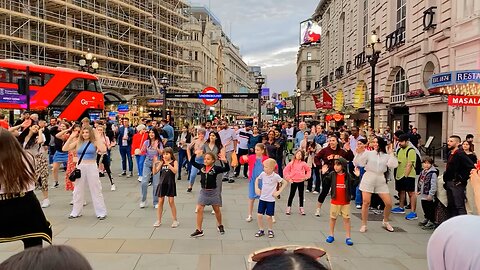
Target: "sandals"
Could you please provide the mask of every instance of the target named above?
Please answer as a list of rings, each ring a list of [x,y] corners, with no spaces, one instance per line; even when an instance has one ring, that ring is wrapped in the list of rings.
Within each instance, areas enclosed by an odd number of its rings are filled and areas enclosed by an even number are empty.
[[[382,227],[389,232],[394,232],[394,228],[389,224],[389,222],[382,221]]]
[[[363,225],[361,226],[359,231],[362,233],[365,233],[367,230],[367,226],[365,225]]]
[[[264,230],[259,230],[255,235],[255,237],[260,237],[265,235],[265,234]]]

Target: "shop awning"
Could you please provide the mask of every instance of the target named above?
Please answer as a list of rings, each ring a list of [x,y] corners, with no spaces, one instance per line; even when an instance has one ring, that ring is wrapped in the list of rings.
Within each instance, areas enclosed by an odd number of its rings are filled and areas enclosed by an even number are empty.
[[[102,94],[104,94],[105,102],[106,104],[125,103],[129,101],[121,94],[115,91],[111,90],[107,91],[106,91]]]

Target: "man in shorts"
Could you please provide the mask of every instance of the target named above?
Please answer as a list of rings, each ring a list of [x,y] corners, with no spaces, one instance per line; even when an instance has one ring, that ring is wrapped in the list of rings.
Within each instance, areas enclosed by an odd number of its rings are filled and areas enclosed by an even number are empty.
[[[409,134],[401,134],[398,139],[399,150],[397,150],[398,166],[396,170],[395,177],[395,187],[399,194],[399,207],[392,209],[392,213],[399,214],[405,214],[405,202],[406,194],[408,193],[411,204],[411,212],[404,217],[408,220],[415,220],[418,218],[416,212],[416,203],[415,180],[416,174],[415,170],[416,154],[415,150],[409,145]]]

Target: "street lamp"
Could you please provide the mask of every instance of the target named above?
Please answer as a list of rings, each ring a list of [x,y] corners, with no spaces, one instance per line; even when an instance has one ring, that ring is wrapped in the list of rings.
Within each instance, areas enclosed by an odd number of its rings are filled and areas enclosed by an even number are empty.
[[[166,105],[167,99],[167,88],[169,85],[169,81],[167,77],[165,76],[163,76],[160,80],[160,81],[162,88],[161,92],[163,93],[163,112],[162,116],[166,121],[166,117],[167,103]]]
[[[261,72],[255,79],[255,83],[257,84],[258,96],[258,128],[260,129],[262,126],[261,118],[261,114],[262,90],[262,86],[265,82],[265,78],[263,76],[262,78]]]
[[[370,101],[370,125],[373,131],[374,128],[375,111],[375,77],[376,73],[375,68],[379,58],[382,47],[382,45],[375,31],[373,31],[370,37],[370,44],[367,45],[365,49],[365,54],[371,66],[371,91],[370,96],[371,94]]]
[[[294,92],[296,96],[297,102],[297,125],[300,121],[300,103],[301,89],[298,88],[294,90]]]
[[[86,51],[88,51],[85,55],[81,55],[79,62],[78,60],[78,64],[80,67],[81,71],[87,72],[90,73],[96,73],[99,67],[99,62],[98,64],[96,57],[88,50]]]

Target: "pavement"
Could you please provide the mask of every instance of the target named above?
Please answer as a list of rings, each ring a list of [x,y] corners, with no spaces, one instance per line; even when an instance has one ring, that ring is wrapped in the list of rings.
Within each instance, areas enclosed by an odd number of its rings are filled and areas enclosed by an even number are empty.
[[[417,226],[418,221],[406,221],[403,215],[392,215],[391,224],[398,230],[392,234],[381,228],[381,217],[377,216],[380,221],[369,221],[367,233],[360,233],[360,213],[352,203],[352,234],[353,246],[346,246],[342,221],[338,220],[336,230],[336,241],[331,244],[326,243],[325,239],[328,234],[329,210],[328,197],[319,218],[314,216],[317,194],[305,193],[305,204],[306,216],[301,216],[298,211],[298,196],[295,198],[291,217],[284,214],[289,188],[285,189],[280,200],[276,204],[275,238],[271,239],[265,237],[255,238],[254,234],[258,229],[255,216],[251,224],[245,221],[247,210],[247,180],[238,178],[234,184],[224,183],[222,215],[226,232],[223,236],[217,232],[214,216],[210,214],[211,208],[205,207],[204,226],[205,236],[197,239],[190,238],[190,234],[195,230],[195,208],[199,187],[198,177],[192,193],[186,193],[187,184],[186,175],[182,173],[182,180],[177,182],[177,191],[178,195],[175,199],[180,224],[179,228],[170,228],[171,220],[170,208],[167,203],[164,207],[165,212],[161,227],[155,229],[152,225],[156,220],[156,210],[152,205],[152,190],[150,186],[147,200],[150,204],[144,209],[139,209],[140,185],[136,178],[117,177],[121,171],[118,152],[115,148],[112,161],[116,191],[110,191],[108,178],[101,178],[108,212],[107,218],[101,222],[95,217],[90,198],[81,218],[69,220],[71,192],[65,191],[63,181],[58,189],[50,189],[51,206],[44,210],[53,227],[54,244],[65,244],[75,248],[85,255],[93,268],[102,270],[195,269],[203,270],[214,269],[244,270],[249,268],[247,261],[249,254],[256,250],[271,246],[290,245],[305,245],[322,247],[329,253],[334,269],[421,269],[427,269],[426,252],[427,243],[432,232],[423,230]],[[23,249],[22,242],[0,244],[0,262]],[[421,207],[418,211],[419,220],[423,218]]]

